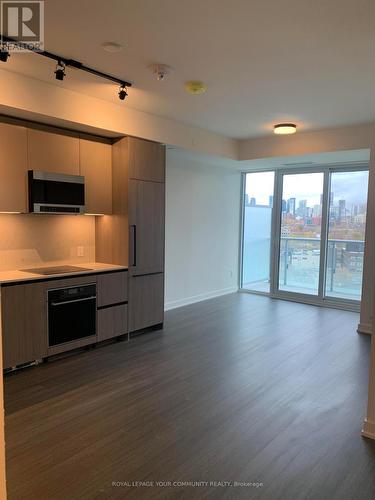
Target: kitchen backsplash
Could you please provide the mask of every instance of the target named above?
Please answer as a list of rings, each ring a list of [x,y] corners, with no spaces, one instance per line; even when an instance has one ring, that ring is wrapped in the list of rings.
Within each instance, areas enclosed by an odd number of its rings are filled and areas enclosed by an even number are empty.
[[[42,215],[16,215],[0,214],[0,271],[26,268],[30,266],[56,264],[64,262],[76,263],[91,262],[95,261],[95,218],[88,216]]]

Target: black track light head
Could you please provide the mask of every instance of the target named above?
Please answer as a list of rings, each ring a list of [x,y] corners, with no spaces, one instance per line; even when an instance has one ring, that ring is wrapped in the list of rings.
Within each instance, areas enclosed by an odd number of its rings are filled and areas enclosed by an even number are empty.
[[[120,88],[118,95],[120,100],[125,100],[125,99],[128,95],[126,90],[126,86],[125,85],[121,85]]]
[[[10,53],[4,48],[3,48],[1,49],[0,50],[0,61],[3,62],[7,62],[8,58],[10,57]]]
[[[66,76],[65,69],[65,64],[59,61],[56,67],[55,74],[55,76],[56,80],[63,81],[65,76]]]

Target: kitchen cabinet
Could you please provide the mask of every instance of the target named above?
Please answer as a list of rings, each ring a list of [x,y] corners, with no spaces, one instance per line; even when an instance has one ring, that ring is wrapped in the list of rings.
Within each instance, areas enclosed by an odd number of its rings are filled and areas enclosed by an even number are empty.
[[[126,137],[115,142],[112,151],[113,163],[112,167],[113,183],[113,216],[109,218],[96,218],[96,253],[101,261],[123,265],[128,265],[128,311],[129,333],[163,323],[164,313],[164,251],[165,227],[165,146],[143,140]]]
[[[89,140],[84,138],[80,138],[79,148],[80,174],[85,177],[85,199],[86,213],[97,214],[105,214],[107,215],[112,213],[112,162],[111,145],[105,141],[95,140]]]
[[[129,178],[134,179],[158,182],[165,182],[165,146],[157,143],[135,138],[128,138],[129,144]]]
[[[79,175],[79,138],[72,133],[65,131],[54,132],[54,131],[41,130],[36,128],[27,128],[28,138],[28,169],[48,172],[61,173],[75,175]]]
[[[2,328],[3,350],[3,368],[9,368],[21,364],[30,362],[47,356],[47,325],[46,302],[46,292],[44,283],[32,283],[28,284],[5,286],[1,286]]]
[[[128,283],[126,270],[121,272],[107,273],[102,275],[98,275],[97,282],[97,331],[98,341],[103,341],[121,335],[128,333],[128,308],[127,304],[128,296]]]
[[[130,244],[129,251],[130,260],[129,265],[132,275],[146,274],[159,272],[163,272],[164,266],[164,221],[165,187],[164,183],[152,182],[129,179],[129,228],[130,232],[129,239]]]
[[[106,307],[97,311],[97,333],[98,341],[102,341],[126,334],[128,333],[128,325],[127,316],[128,312],[126,303],[109,307]]]
[[[132,332],[152,326],[162,324],[164,320],[164,273],[137,276],[129,276],[129,331]]]
[[[25,127],[4,123],[0,123],[0,170],[1,174],[0,183],[0,211],[7,212],[28,212],[27,197],[28,190],[27,185],[27,131]]]
[[[97,306],[102,307],[114,304],[119,304],[128,300],[128,295],[127,290],[128,286],[127,279],[127,271],[121,271],[119,272],[107,273],[97,276]]]

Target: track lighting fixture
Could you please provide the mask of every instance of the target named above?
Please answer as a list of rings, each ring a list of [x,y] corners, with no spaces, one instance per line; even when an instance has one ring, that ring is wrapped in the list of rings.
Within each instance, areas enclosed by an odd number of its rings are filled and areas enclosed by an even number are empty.
[[[9,51],[3,46],[0,50],[0,61],[3,62],[7,62],[8,59],[10,55]]]
[[[121,78],[103,72],[87,66],[80,62],[75,60],[66,58],[57,54],[31,47],[29,50],[37,55],[56,61],[57,65],[54,73],[56,80],[62,81],[66,75],[66,68],[68,67],[88,73],[120,85],[120,88],[118,94],[120,100],[124,100],[127,96],[127,88],[132,86],[131,83]],[[4,35],[0,33],[0,62],[6,62],[10,55],[8,50],[6,44],[10,43],[16,47],[24,48],[25,43]]]
[[[128,95],[126,90],[127,90],[125,85],[124,84],[120,86],[119,93],[118,93],[120,101],[121,100],[125,100],[125,99]]]
[[[59,61],[58,61],[55,72],[55,76],[56,80],[63,81],[65,76],[66,76],[65,69],[65,65],[63,62]]]

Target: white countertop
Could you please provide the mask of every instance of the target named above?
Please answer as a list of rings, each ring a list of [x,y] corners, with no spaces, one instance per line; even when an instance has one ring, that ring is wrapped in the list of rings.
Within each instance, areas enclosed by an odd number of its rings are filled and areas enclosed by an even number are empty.
[[[71,272],[67,273],[43,275],[27,272],[20,270],[16,270],[0,271],[0,285],[16,282],[47,280],[52,278],[66,278],[90,274],[94,274],[102,272],[125,270],[129,269],[125,266],[122,266],[111,264],[95,262],[81,263],[73,262],[60,262],[57,264],[55,263],[47,265],[48,264],[41,265],[27,266],[30,268],[34,267],[35,268],[49,267],[59,265],[66,265],[87,268],[86,271]]]

